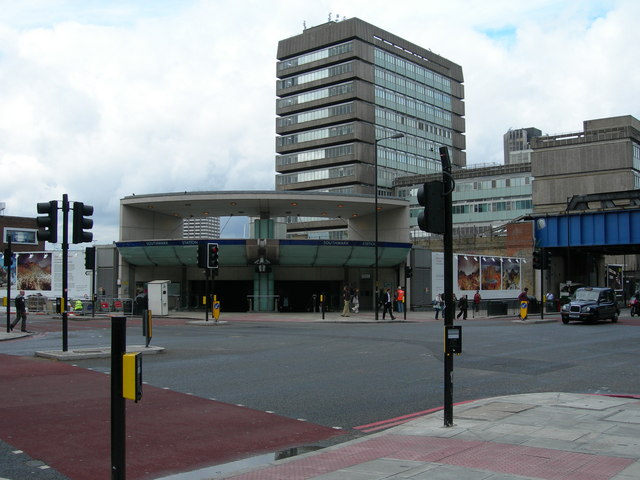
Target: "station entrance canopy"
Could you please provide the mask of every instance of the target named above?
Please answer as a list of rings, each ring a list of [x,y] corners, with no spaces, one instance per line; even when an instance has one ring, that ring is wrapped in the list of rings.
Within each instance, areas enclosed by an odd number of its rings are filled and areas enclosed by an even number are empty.
[[[130,265],[141,266],[197,266],[197,244],[214,242],[220,245],[219,263],[221,268],[228,266],[252,266],[256,258],[257,244],[256,239],[210,239],[208,240],[179,240],[115,242],[120,254]],[[323,267],[374,267],[375,243],[362,241],[309,240],[274,240],[269,240],[269,260],[273,265]],[[411,248],[411,243],[378,242],[379,267],[394,267],[404,262]]]
[[[535,239],[537,247],[549,249],[562,248],[577,248],[594,253],[614,255],[623,254],[640,254],[640,209],[626,209],[622,210],[616,210],[592,212],[583,211],[553,216],[549,215],[531,216],[535,223]]]

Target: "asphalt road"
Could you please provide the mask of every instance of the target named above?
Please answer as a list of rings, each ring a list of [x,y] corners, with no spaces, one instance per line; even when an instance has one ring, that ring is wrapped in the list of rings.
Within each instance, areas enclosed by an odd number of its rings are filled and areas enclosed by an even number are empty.
[[[318,425],[343,428],[348,434],[332,441],[341,441],[363,434],[361,426],[384,421],[443,406],[442,324],[436,322],[384,324],[240,323],[211,328],[186,325],[176,321],[154,326],[153,344],[166,347],[166,353],[144,357],[143,378],[149,385],[269,412],[294,419],[304,419]],[[618,324],[602,323],[594,325],[553,323],[526,325],[514,323],[507,319],[480,319],[463,322],[463,353],[454,359],[454,402],[507,394],[552,391],[584,393],[639,394],[640,390],[637,362],[640,350],[640,319],[623,313]],[[55,322],[51,328],[44,322],[34,327],[40,334],[25,340],[0,344],[0,353],[31,355],[38,349],[60,348],[60,336]],[[73,346],[109,345],[110,330],[104,321],[72,322],[69,344]],[[110,360],[89,359],[73,362],[80,367],[108,373]],[[128,329],[128,343],[143,343],[138,326]]]

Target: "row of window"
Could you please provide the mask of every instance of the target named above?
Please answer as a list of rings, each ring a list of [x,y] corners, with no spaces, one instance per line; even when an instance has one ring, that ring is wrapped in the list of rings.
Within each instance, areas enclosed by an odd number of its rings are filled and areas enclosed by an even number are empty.
[[[288,165],[315,160],[330,158],[335,158],[343,156],[352,155],[354,150],[353,144],[347,144],[338,146],[306,151],[287,155],[278,156],[276,159],[276,166]]]
[[[353,71],[353,62],[348,62],[326,68],[294,76],[278,81],[278,89],[284,89],[322,79],[336,76]]]
[[[406,175],[406,173],[416,174],[433,173],[441,171],[441,162],[437,160],[424,157],[406,152],[379,147],[378,148],[378,165],[400,170],[396,176]]]
[[[456,182],[456,186],[455,191],[460,192],[479,190],[489,190],[497,188],[515,187],[529,185],[531,184],[531,177],[527,176],[523,177],[501,178],[490,180],[465,182],[460,180]]]
[[[278,138],[278,145],[281,146],[291,145],[315,140],[352,134],[354,130],[353,123],[345,124],[308,131],[289,135],[282,136]]]
[[[632,143],[633,153],[632,151],[633,161],[633,168],[637,170],[640,170],[640,145],[636,144],[637,143]]]
[[[440,85],[448,90],[451,88],[451,81],[450,79],[410,61],[379,48],[375,48],[375,58],[377,62],[381,62],[410,78],[417,78],[424,82]],[[429,60],[414,53],[413,54],[429,62]],[[382,40],[392,45],[389,41]]]
[[[281,108],[289,106],[302,104],[308,102],[344,94],[351,93],[354,89],[354,81],[344,83],[307,92],[282,98],[277,100],[277,107]]]
[[[375,84],[390,84],[395,86],[394,90],[401,89],[409,95],[415,98],[424,99],[429,103],[443,105],[450,108],[452,101],[450,96],[419,83],[406,78],[384,69],[375,67]]]
[[[503,200],[490,202],[486,202],[463,204],[456,204],[452,205],[452,214],[455,215],[478,213],[498,212],[511,211],[531,210],[533,207],[532,199],[523,199],[521,200]],[[416,218],[423,209],[421,208],[410,208],[410,217]]]
[[[452,117],[450,112],[434,106],[420,100],[415,99],[381,86],[375,86],[375,93],[376,99],[382,100],[393,103],[397,105],[396,109],[404,111],[409,110],[413,110],[419,118],[423,118],[430,116],[439,121],[445,125],[451,125]]]
[[[318,60],[327,58],[349,52],[353,50],[353,42],[350,41],[345,43],[326,48],[288,59],[279,62],[277,66],[278,71],[279,71],[313,62]]]
[[[277,185],[286,185],[304,182],[324,180],[351,176],[355,176],[355,166],[351,165],[336,167],[293,173],[277,175],[276,180]]]
[[[427,122],[415,118],[393,110],[385,109],[377,106],[375,111],[377,122],[386,121],[386,124],[393,123],[397,126],[398,129],[404,131],[408,128],[416,130],[421,130],[428,134],[443,139],[452,139],[453,135],[452,130]]]
[[[472,237],[476,237],[482,234],[488,234],[492,229],[492,225],[455,226],[454,224],[452,231],[454,237],[462,237],[467,238]],[[436,234],[425,232],[419,229],[417,225],[410,227],[410,233],[409,231],[411,239],[430,237]]]
[[[450,145],[450,142],[437,143],[423,137],[417,136],[404,132],[404,137],[393,141],[403,144],[402,150],[418,155],[420,157],[432,158],[438,160],[438,164],[440,164],[440,158],[438,153],[439,147],[445,144]],[[376,126],[376,138],[382,138],[389,137],[400,132],[397,130],[391,129],[380,126]],[[419,173],[432,173],[431,169]],[[390,145],[387,140],[386,146]]]
[[[281,127],[294,125],[306,122],[337,116],[349,114],[353,112],[353,102],[340,104],[315,110],[290,115],[278,118],[277,121],[277,125]]]
[[[458,204],[452,206],[452,214],[458,214],[482,213],[491,212],[499,212],[517,210],[529,210],[533,208],[532,199],[528,199],[526,200],[504,200],[491,202],[487,202],[467,204]]]

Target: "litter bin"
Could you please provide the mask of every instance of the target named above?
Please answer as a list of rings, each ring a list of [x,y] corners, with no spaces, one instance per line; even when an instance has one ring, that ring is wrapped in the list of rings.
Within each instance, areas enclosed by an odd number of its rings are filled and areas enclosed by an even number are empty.
[[[487,316],[494,316],[507,315],[508,311],[508,306],[506,302],[498,301],[487,301]]]
[[[529,304],[528,305],[528,315],[533,314],[539,314],[540,312],[540,302],[534,297],[528,297]]]

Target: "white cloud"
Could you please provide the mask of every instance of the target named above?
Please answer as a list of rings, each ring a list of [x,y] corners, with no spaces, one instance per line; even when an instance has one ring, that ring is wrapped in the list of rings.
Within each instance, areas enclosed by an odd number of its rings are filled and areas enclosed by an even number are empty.
[[[640,68],[632,53],[640,40],[634,21],[640,14],[640,3],[633,1],[540,1],[530,5],[506,0],[441,2],[360,0],[346,2],[250,1],[150,1],[132,2],[0,0],[0,171],[10,173],[3,181],[2,200],[7,202],[6,215],[35,215],[35,203],[63,197],[95,205],[95,239],[102,244],[117,239],[119,199],[125,195],[168,191],[272,189],[274,184],[275,61],[278,40],[301,33],[304,21],[308,27],[326,22],[329,15],[357,16],[461,64],[465,75],[467,138],[467,159],[472,163],[502,161],[502,136],[508,129],[533,126],[550,133],[580,130],[584,119],[630,114],[639,118],[637,92],[640,86]]]

